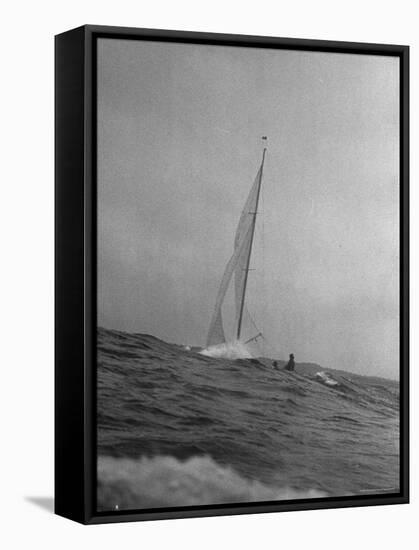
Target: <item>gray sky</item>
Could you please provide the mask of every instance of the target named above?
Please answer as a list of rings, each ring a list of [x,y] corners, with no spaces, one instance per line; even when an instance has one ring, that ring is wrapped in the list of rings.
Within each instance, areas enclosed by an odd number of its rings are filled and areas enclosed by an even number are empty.
[[[258,325],[283,359],[292,351],[298,361],[319,362],[322,366],[398,378],[398,260],[399,129],[398,120],[398,58],[385,57],[99,39],[98,56],[98,313],[100,326],[155,335],[169,342],[204,345],[222,272],[232,252],[234,235],[240,213],[261,161],[261,135],[269,136],[261,198],[246,303]],[[229,332],[230,305],[226,303],[226,331]]]

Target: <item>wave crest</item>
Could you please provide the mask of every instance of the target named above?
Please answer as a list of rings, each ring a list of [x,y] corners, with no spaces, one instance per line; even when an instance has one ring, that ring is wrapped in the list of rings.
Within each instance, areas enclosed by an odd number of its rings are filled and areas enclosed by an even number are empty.
[[[327,493],[315,489],[301,490],[285,487],[271,487],[257,481],[246,479],[229,467],[219,465],[209,456],[192,457],[184,461],[168,456],[159,456],[152,458],[143,457],[136,460],[107,457],[98,457],[98,509],[103,510],[121,510],[179,506],[190,506],[214,504],[282,500],[326,497]]]

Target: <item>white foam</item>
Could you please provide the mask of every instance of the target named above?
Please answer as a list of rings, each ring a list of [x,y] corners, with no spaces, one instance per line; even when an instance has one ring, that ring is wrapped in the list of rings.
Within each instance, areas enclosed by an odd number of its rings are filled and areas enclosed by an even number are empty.
[[[235,359],[248,359],[252,358],[252,355],[244,343],[239,341],[234,341],[232,342],[224,343],[208,347],[198,352],[203,355],[216,358]]]
[[[98,503],[101,510],[148,508],[170,506],[188,506],[209,504],[284,500],[304,498],[317,498],[329,495],[316,489],[300,490],[288,487],[275,487],[245,478],[229,467],[220,465],[208,456],[192,457],[184,461],[168,456],[159,456],[152,458],[142,457],[136,460],[100,457],[98,461]]]
[[[327,385],[332,386],[336,386],[340,384],[327,373],[325,372],[316,372],[315,377],[320,381],[321,381]]]

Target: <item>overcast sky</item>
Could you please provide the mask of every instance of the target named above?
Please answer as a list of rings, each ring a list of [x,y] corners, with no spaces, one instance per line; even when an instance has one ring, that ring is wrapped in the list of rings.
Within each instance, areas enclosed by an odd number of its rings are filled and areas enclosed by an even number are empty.
[[[260,164],[262,150],[261,135],[269,138],[258,218],[247,293],[247,307],[281,359],[293,351],[297,361],[313,361],[327,367],[398,378],[398,289],[398,199],[399,189],[398,58],[386,57],[100,39],[98,56],[98,323],[105,327],[152,334],[167,341],[204,346],[222,272],[232,252],[234,235],[241,210]],[[227,301],[225,329],[228,334],[232,309]]]

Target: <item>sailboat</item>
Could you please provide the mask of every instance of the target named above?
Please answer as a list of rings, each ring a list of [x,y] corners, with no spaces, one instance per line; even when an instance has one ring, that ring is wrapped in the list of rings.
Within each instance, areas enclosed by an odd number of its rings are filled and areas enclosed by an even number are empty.
[[[243,319],[245,308],[246,291],[256,223],[266,152],[267,137],[263,135],[262,139],[264,144],[261,163],[241,214],[235,235],[233,253],[226,266],[223,274],[217,295],[214,310],[210,324],[206,344],[208,348],[227,343],[223,322],[222,307],[231,282],[234,277],[235,319],[235,340],[240,341],[242,337]],[[246,344],[258,339],[263,334],[260,332],[244,342]]]

